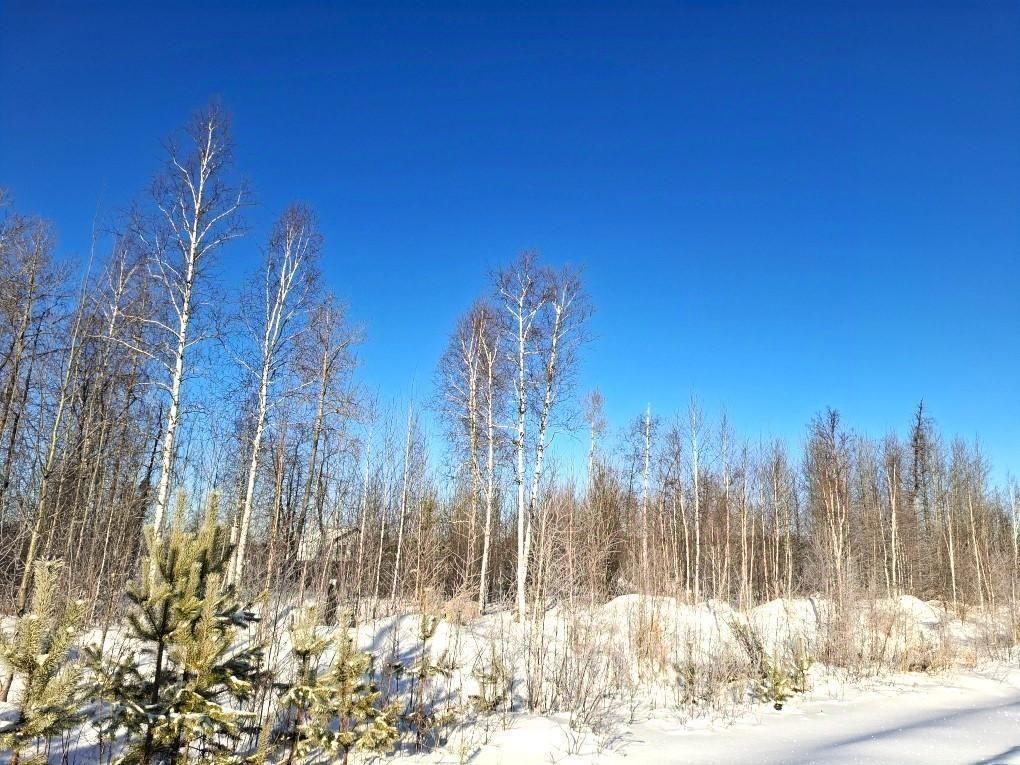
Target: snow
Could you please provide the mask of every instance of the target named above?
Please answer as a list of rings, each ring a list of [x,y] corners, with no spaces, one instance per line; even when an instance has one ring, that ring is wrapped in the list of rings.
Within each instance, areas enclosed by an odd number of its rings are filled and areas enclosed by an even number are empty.
[[[828,617],[828,604],[812,598],[787,598],[773,600],[751,609],[747,616],[748,622],[761,637],[767,651],[772,655],[780,655],[786,651],[795,650],[800,642],[807,647],[816,646],[819,636],[820,627]]]
[[[718,660],[721,655],[740,653],[741,649],[730,625],[738,615],[728,604],[714,600],[694,605],[678,602],[675,598],[628,595],[615,598],[600,608],[599,614],[603,622],[616,627],[618,637],[623,638],[625,646],[641,645],[658,638],[668,650],[668,658],[671,662],[692,661],[698,664],[707,664]]]
[[[864,688],[847,687],[840,698],[811,698],[789,704],[780,712],[765,708],[750,712],[729,724],[711,724],[699,728],[682,725],[668,715],[657,715],[630,726],[611,749],[600,752],[590,746],[577,753],[561,720],[527,716],[480,748],[472,762],[478,765],[526,765],[555,762],[566,765],[586,763],[659,765],[686,764],[770,765],[849,764],[898,765],[914,762],[930,765],[1020,765],[1020,672],[1003,670],[1001,674],[969,672],[951,676],[900,675]],[[411,757],[408,762],[435,763],[458,762],[450,753]]]
[[[407,745],[394,758],[405,763],[457,763],[469,760],[476,765],[675,763],[913,763],[1020,764],[1020,673],[1009,610],[974,609],[961,613],[908,596],[880,599],[840,609],[822,598],[781,598],[741,612],[718,600],[693,605],[673,598],[627,595],[583,609],[552,608],[538,626],[522,626],[508,610],[476,617],[461,624],[441,620],[425,649],[451,672],[433,681],[430,696],[460,717],[435,750],[414,754]],[[769,658],[780,662],[805,654],[816,658],[809,672],[810,691],[790,698],[780,711],[752,697],[747,686],[754,667],[740,636],[751,632]],[[357,628],[357,644],[374,655],[380,668],[398,660],[408,667],[421,653],[420,616],[409,614],[362,621]],[[511,683],[508,702],[492,715],[473,715],[471,698],[484,692],[479,677],[497,664],[505,668]],[[94,762],[94,731],[87,726],[73,736],[71,764]],[[291,648],[285,631],[273,658],[286,673]],[[116,628],[106,635],[106,648],[114,653],[124,645],[124,633]],[[687,677],[698,678],[693,698],[678,692]],[[535,687],[533,679],[536,661],[543,665],[547,683]],[[404,680],[388,678],[385,690],[401,694]],[[526,713],[528,693],[543,712]],[[93,630],[85,640],[97,643],[101,634]],[[0,703],[0,720],[8,710]]]
[[[841,611],[820,597],[773,600],[742,613],[716,600],[692,606],[672,598],[625,595],[574,617],[611,637],[599,650],[622,650],[630,662],[652,662],[661,675],[640,674],[640,698],[629,711],[617,696],[612,712],[598,718],[592,729],[577,729],[568,713],[528,714],[516,712],[499,721],[461,725],[438,751],[399,757],[409,763],[452,763],[467,760],[480,765],[672,763],[788,764],[805,763],[950,763],[1020,765],[1020,673],[1015,662],[992,661],[988,649],[1013,639],[1004,614],[973,611],[963,620],[941,605],[906,596],[856,604]],[[867,669],[817,665],[810,672],[812,690],[787,702],[782,710],[737,697],[704,707],[682,709],[661,688],[676,680],[669,667],[685,661],[703,668],[749,661],[734,631],[745,625],[753,631],[769,656],[817,655],[826,642],[857,652],[875,664]],[[450,692],[477,692],[477,686],[463,676],[494,639],[511,644],[515,676],[522,674],[524,637],[508,613],[477,618],[462,628],[444,623],[432,641],[432,652],[450,652],[462,667],[450,680]],[[554,608],[541,627],[552,653],[563,646],[565,614]],[[415,645],[416,620],[407,616],[382,623],[409,645]],[[379,623],[362,626],[362,641],[379,645]],[[916,668],[923,656],[932,672],[889,673],[889,667]],[[986,655],[980,669],[974,668],[979,651]],[[656,642],[666,655],[653,656]]]

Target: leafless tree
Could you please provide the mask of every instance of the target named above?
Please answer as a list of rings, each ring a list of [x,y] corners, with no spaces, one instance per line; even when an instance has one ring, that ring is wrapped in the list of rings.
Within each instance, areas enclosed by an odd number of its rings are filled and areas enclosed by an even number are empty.
[[[206,282],[214,258],[223,245],[241,235],[243,230],[238,214],[249,198],[244,186],[232,186],[227,182],[233,154],[228,119],[220,107],[212,106],[197,115],[187,126],[181,144],[173,139],[167,143],[168,165],[152,187],[157,213],[149,220],[141,221],[135,231],[150,254],[150,278],[160,285],[165,303],[159,314],[142,318],[160,332],[157,347],[150,353],[165,367],[166,377],[160,383],[167,396],[166,416],[161,439],[160,475],[155,497],[154,529],[161,534],[169,499],[178,430],[181,423],[183,386],[189,371],[189,351],[208,336],[195,324],[204,303]]]
[[[534,253],[525,253],[511,266],[497,273],[495,279],[497,296],[503,310],[503,341],[513,373],[514,409],[513,414],[514,478],[517,489],[517,524],[516,598],[518,618],[524,621],[527,611],[526,594],[533,530],[539,503],[539,493],[554,414],[566,398],[576,370],[577,352],[585,340],[585,327],[591,311],[579,274],[569,268],[556,272],[539,266]]]
[[[255,411],[245,487],[238,521],[236,547],[229,567],[228,582],[235,583],[242,575],[249,534],[262,440],[271,408],[288,392],[285,377],[295,386],[294,357],[306,325],[307,312],[316,286],[316,262],[321,244],[313,214],[304,206],[294,205],[284,212],[271,234],[257,291],[242,303],[240,319],[246,330],[245,335],[254,346],[254,353],[239,355],[243,368],[255,383]]]

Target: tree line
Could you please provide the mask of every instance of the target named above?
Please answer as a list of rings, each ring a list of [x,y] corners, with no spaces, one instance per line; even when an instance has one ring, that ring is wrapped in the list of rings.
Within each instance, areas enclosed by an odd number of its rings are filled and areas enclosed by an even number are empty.
[[[456,602],[469,613],[506,605],[524,620],[557,603],[595,603],[625,592],[723,599],[745,606],[778,597],[821,592],[833,599],[907,593],[960,605],[1014,602],[1018,585],[1018,510],[1015,486],[996,486],[978,445],[943,437],[922,403],[905,415],[903,431],[876,439],[852,431],[835,411],[822,412],[807,426],[803,447],[741,439],[726,419],[706,417],[697,402],[671,417],[648,408],[620,430],[610,430],[600,392],[578,390],[578,373],[593,309],[580,270],[548,267],[535,253],[524,253],[493,272],[451,330],[430,397],[399,412],[385,411],[357,381],[357,352],[364,336],[318,269],[327,246],[311,208],[295,203],[280,214],[264,243],[251,242],[246,222],[255,209],[249,189],[237,179],[229,119],[214,105],[195,116],[166,146],[165,164],[145,194],[100,237],[82,268],[59,257],[53,223],[18,210],[6,194],[0,224],[0,609],[24,612],[39,564],[60,561],[63,595],[84,600],[87,621],[109,623],[122,615],[123,595],[145,552],[146,527],[157,544],[171,533],[174,517],[200,518],[213,494],[230,538],[223,580],[269,610],[297,600],[317,600],[333,620],[347,606],[382,613],[429,601]],[[583,433],[588,457],[572,469],[552,449],[556,436]],[[216,266],[226,257],[247,259],[249,276],[229,298]],[[445,447],[432,450],[428,422],[439,423]]]

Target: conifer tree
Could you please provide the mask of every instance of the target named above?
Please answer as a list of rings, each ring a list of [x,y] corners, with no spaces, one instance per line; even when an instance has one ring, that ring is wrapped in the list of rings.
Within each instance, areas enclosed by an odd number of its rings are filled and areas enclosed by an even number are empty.
[[[430,695],[430,687],[432,679],[438,676],[449,677],[454,668],[445,652],[438,661],[433,658],[429,643],[438,628],[440,621],[437,615],[424,610],[419,621],[419,633],[420,647],[418,657],[408,671],[412,681],[410,693],[410,703],[411,711],[408,717],[408,723],[414,732],[416,749],[422,750],[428,739],[437,740],[442,727],[454,721],[454,714],[448,709],[442,712],[437,711]]]
[[[276,758],[268,757],[269,761],[289,763],[347,763],[352,751],[380,753],[390,750],[396,741],[399,704],[380,705],[381,693],[369,679],[372,661],[370,654],[357,651],[349,631],[341,626],[332,640],[317,635],[314,610],[309,610],[295,621],[290,630],[296,668],[293,681],[285,687],[279,701],[284,723],[274,740]],[[332,655],[327,658],[331,643],[333,647]]]
[[[257,620],[253,612],[241,606],[231,586],[223,586],[223,575],[231,554],[226,528],[217,524],[218,504],[214,494],[200,529],[192,533],[182,530],[183,496],[178,499],[177,519],[170,533],[162,538],[148,528],[146,538],[148,557],[141,564],[139,576],[127,593],[132,607],[128,619],[136,651],[114,659],[91,655],[100,682],[99,695],[111,705],[106,727],[112,735],[123,734],[126,741],[119,762],[145,764],[186,762],[189,752],[197,753],[204,762],[229,763],[244,760],[233,751],[245,720],[253,716],[237,706],[250,697],[260,676],[261,651],[239,634]]]
[[[46,762],[45,754],[23,759],[22,754],[36,742],[42,742],[76,726],[81,716],[78,710],[81,702],[81,664],[70,656],[85,613],[85,602],[80,600],[71,601],[60,607],[55,596],[56,580],[59,564],[54,562],[39,562],[35,564],[33,592],[29,612],[17,620],[10,636],[0,629],[0,662],[10,675],[14,691],[13,702],[15,714],[12,720],[0,726],[0,751],[11,752],[11,765]]]

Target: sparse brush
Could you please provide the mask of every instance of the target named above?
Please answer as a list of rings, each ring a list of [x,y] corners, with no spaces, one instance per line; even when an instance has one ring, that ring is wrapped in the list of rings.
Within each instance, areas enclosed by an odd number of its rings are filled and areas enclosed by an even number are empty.
[[[673,669],[675,676],[676,702],[678,706],[687,706],[696,705],[704,700],[698,692],[698,667],[693,660],[688,659],[683,661],[674,662]]]
[[[487,664],[476,666],[472,673],[479,686],[479,692],[468,697],[476,712],[482,714],[491,714],[504,706],[507,702],[512,688],[513,678],[510,669],[497,654],[494,648],[491,648],[489,660]]]

